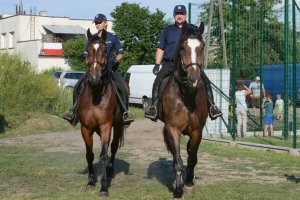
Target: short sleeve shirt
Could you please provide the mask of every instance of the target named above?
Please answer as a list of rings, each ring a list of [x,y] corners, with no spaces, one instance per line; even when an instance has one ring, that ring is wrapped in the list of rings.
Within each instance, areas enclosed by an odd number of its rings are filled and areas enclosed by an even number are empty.
[[[182,33],[182,31],[180,27],[175,23],[175,24],[167,26],[163,31],[160,36],[160,38],[156,46],[156,48],[159,48],[163,50],[164,51],[163,60],[172,61],[170,60],[175,60],[178,47]],[[191,25],[193,24],[188,24],[188,26],[193,28],[197,29],[197,26]]]
[[[107,60],[111,60],[115,59],[116,55],[120,54],[124,55],[124,51],[122,47],[118,36],[113,33],[107,32],[106,45]]]
[[[251,82],[250,87],[249,85],[250,90],[251,88],[253,92],[253,96],[256,97],[260,97],[260,82],[256,83],[258,82]],[[262,83],[262,88],[264,88],[264,86]]]
[[[242,108],[246,110],[247,110],[246,97],[245,98],[246,91],[244,90],[239,90],[235,92],[236,100],[237,109],[238,108]]]
[[[265,106],[265,115],[273,115],[273,102],[266,102],[264,106]]]
[[[285,102],[281,99],[277,99],[275,103],[276,106],[278,106],[282,107],[284,103]]]
[[[106,41],[105,40],[106,46],[106,54],[107,60],[114,60],[116,56],[116,55],[120,54],[124,55],[124,51],[121,44],[118,36],[113,33],[107,32]],[[98,37],[98,33],[97,33],[92,36],[94,37]]]

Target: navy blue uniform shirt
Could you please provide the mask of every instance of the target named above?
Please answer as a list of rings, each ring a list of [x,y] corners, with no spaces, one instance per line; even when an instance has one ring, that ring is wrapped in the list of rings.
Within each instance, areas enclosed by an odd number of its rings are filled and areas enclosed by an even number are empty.
[[[163,31],[161,34],[160,39],[157,44],[156,47],[161,49],[164,51],[163,60],[166,61],[173,61],[175,60],[175,56],[180,40],[182,33],[182,31],[180,27],[175,23],[175,24],[167,26]],[[196,29],[198,28],[197,26],[190,24],[188,24],[188,26]]]
[[[107,60],[114,60],[116,57],[116,55],[120,54],[124,55],[124,51],[122,47],[118,36],[113,33],[107,32],[106,41],[106,54]],[[94,37],[98,37],[98,33],[96,33],[92,36]]]

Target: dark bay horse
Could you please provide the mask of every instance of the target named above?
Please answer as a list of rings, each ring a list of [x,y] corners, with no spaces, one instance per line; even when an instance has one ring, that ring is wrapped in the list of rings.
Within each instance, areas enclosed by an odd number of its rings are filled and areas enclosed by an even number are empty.
[[[100,136],[101,144],[100,165],[101,163],[101,183],[100,196],[108,196],[109,179],[113,177],[115,155],[119,147],[123,142],[124,125],[123,123],[121,110],[118,106],[118,101],[111,82],[111,72],[107,69],[106,60],[106,45],[105,47],[106,32],[102,31],[101,37],[94,38],[88,28],[87,34],[88,38],[88,55],[87,59],[88,67],[87,72],[86,85],[79,96],[78,103],[78,111],[77,109],[78,118],[81,124],[81,132],[86,148],[86,157],[88,165],[88,181],[87,186],[95,186],[96,182],[93,166],[94,155],[93,150],[93,133],[95,132]],[[112,127],[113,129],[113,139],[111,145],[111,156],[109,161],[108,154],[109,146],[112,135]]]
[[[201,80],[201,75],[203,58],[203,50],[205,45],[201,34],[204,32],[204,25],[202,21],[197,30],[191,28],[185,23],[182,28],[182,36],[180,42],[176,64],[176,70],[167,83],[162,96],[162,108],[159,119],[165,123],[163,130],[164,138],[167,148],[173,154],[173,165],[175,172],[175,177],[176,185],[174,193],[174,198],[181,198],[183,194],[183,185],[187,188],[192,189],[194,185],[194,169],[197,162],[197,153],[202,137],[202,130],[205,125],[208,114],[208,102],[204,86]],[[183,180],[183,172],[184,168],[182,159],[180,153],[180,139],[182,134],[190,137],[186,146],[188,155],[187,162],[185,182]]]

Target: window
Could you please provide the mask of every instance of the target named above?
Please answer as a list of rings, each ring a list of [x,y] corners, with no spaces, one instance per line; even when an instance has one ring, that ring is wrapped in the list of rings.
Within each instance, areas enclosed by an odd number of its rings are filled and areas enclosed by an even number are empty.
[[[6,48],[6,33],[2,33],[0,37],[0,48],[2,49]]]
[[[9,38],[8,44],[8,48],[14,48],[14,44],[15,40],[14,36],[14,32],[9,32],[9,36],[8,40]]]

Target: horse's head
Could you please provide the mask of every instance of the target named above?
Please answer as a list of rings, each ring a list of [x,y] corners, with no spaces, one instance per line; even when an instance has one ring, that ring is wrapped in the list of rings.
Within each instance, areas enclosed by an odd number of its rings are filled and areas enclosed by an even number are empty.
[[[93,36],[90,31],[90,29],[87,30],[88,43],[87,52],[88,50],[88,55],[86,59],[88,66],[88,80],[92,85],[96,85],[101,84],[103,75],[107,72],[106,67],[106,47],[105,43],[106,37],[106,31],[104,30],[102,31],[101,36],[101,37],[97,36]]]
[[[202,35],[204,31],[204,24],[202,21],[201,23],[197,30],[194,29],[190,27],[188,27],[187,23],[184,23],[182,29],[182,35],[180,43],[180,55],[179,72],[178,72],[181,77],[185,77],[190,85],[193,87],[195,87],[199,85],[200,75],[202,66],[203,58],[203,50],[205,46],[205,44],[203,40]]]

